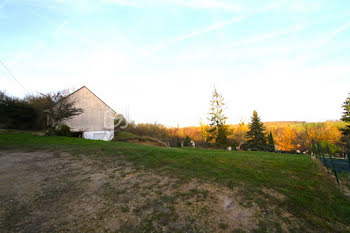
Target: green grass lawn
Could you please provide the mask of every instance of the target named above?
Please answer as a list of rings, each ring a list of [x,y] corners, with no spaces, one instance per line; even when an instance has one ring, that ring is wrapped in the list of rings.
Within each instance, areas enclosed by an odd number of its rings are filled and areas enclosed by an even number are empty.
[[[78,156],[92,156],[99,159],[105,159],[122,158],[132,162],[136,165],[155,170],[160,173],[164,172],[185,179],[197,178],[211,182],[217,182],[226,186],[239,189],[245,204],[257,203],[261,209],[269,209],[269,207],[274,206],[287,211],[297,218],[303,219],[311,230],[320,229],[320,232],[345,232],[349,230],[350,220],[350,199],[341,192],[335,183],[333,178],[321,171],[320,166],[308,156],[304,155],[280,154],[264,152],[246,152],[226,151],[186,148],[165,148],[118,142],[106,142],[63,137],[55,137],[35,136],[30,133],[20,132],[1,132],[0,137],[0,149],[42,150],[40,149],[66,151]],[[281,199],[268,196],[261,190],[265,188],[282,194],[285,198]]]

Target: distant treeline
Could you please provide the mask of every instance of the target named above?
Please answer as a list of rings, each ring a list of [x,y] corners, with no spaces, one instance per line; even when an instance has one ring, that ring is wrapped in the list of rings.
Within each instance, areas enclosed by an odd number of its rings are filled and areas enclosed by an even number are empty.
[[[343,121],[332,121],[312,123],[293,121],[283,121],[279,122],[268,122],[264,123],[267,133],[271,132],[278,150],[285,151],[294,151],[298,149],[311,151],[312,139],[323,143],[329,145],[333,152],[340,152],[341,148],[341,139],[342,135],[340,129],[346,126]],[[157,123],[143,123],[139,124],[131,123],[126,131],[133,133],[140,136],[150,136],[169,143],[174,147],[187,137],[196,142],[196,144],[207,148],[209,145],[205,140],[208,125],[202,124],[198,127],[185,127],[181,128],[173,127],[169,128]],[[245,135],[248,130],[248,124],[241,122],[240,124],[234,125],[228,125],[228,145],[234,148],[244,144],[246,139]]]

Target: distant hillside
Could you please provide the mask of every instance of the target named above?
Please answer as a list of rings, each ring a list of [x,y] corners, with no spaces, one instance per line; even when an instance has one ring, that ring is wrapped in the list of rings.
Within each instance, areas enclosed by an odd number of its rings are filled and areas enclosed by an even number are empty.
[[[273,121],[269,122],[264,122],[265,126],[268,127],[281,127],[289,125],[289,126],[294,127],[296,126],[300,126],[304,124],[327,124],[339,127],[344,127],[345,125],[346,124],[342,121],[333,121],[315,122],[297,121]]]
[[[304,121],[272,121],[268,122],[264,122],[264,124],[267,126],[278,126],[293,125],[297,125],[302,124],[307,122]]]

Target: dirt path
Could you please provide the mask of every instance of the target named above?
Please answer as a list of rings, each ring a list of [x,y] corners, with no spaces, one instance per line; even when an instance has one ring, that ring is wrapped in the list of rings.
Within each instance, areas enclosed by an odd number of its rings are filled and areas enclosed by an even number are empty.
[[[93,159],[87,156],[72,156],[66,153],[52,152],[38,152],[0,151],[0,232],[172,232],[259,232],[263,229],[272,232],[288,232],[290,227],[275,218],[273,213],[268,217],[262,217],[265,213],[259,210],[256,204],[244,205],[237,194],[238,190],[231,190],[220,185],[204,183],[194,179],[185,181],[168,175],[153,174],[150,170],[139,169],[122,160],[114,159]]]

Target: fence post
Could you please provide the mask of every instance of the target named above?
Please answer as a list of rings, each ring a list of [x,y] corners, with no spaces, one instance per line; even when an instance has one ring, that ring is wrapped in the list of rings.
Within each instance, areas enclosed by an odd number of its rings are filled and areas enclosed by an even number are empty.
[[[326,160],[323,152],[321,152],[321,153],[323,160],[324,165],[326,162]],[[328,166],[327,169],[328,171]]]
[[[328,146],[327,144],[327,149],[330,156],[331,163],[333,171],[336,177],[337,182],[339,185],[339,181],[336,171],[333,161],[332,155]]]
[[[319,159],[325,166],[325,162],[324,155],[322,149],[322,147],[318,141],[317,143],[319,155]]]
[[[312,146],[313,156],[314,154],[317,158],[316,152],[317,154],[316,149],[315,142],[312,138]]]
[[[319,142],[317,142],[318,154],[319,152],[320,159],[321,161],[321,155],[322,157],[323,162],[322,162],[325,167],[326,167],[328,172],[329,172],[328,164],[326,160],[322,151],[322,148]]]

